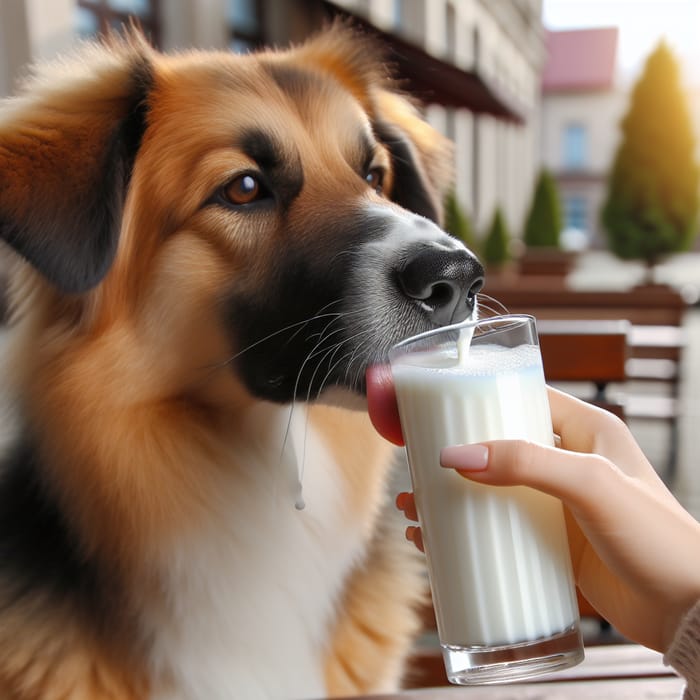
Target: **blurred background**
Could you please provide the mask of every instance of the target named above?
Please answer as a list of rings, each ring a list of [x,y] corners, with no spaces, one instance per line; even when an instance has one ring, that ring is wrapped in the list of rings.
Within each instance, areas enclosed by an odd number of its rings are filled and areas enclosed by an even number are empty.
[[[517,301],[526,289],[552,300],[567,291],[628,292],[630,300],[667,295],[676,315],[645,320],[645,308],[619,311],[619,317],[657,330],[642,333],[647,357],[632,348],[631,359],[661,361],[655,365],[630,365],[630,375],[607,390],[624,394],[619,403],[632,407],[632,393],[667,401],[637,417],[630,409],[626,418],[651,460],[689,510],[700,517],[700,451],[692,437],[700,422],[700,249],[698,212],[700,191],[700,0],[321,0],[0,0],[0,96],[12,95],[33,61],[51,58],[70,49],[74,43],[136,19],[156,46],[166,51],[198,47],[247,52],[263,46],[300,42],[336,15],[351,15],[358,26],[377,35],[387,48],[387,63],[403,88],[422,100],[427,119],[454,142],[455,184],[446,201],[446,227],[479,253],[489,267],[486,291],[511,310],[522,310]],[[589,318],[617,313],[595,308]],[[650,352],[664,345],[666,354]]]
[[[393,49],[394,68],[408,88],[425,101],[428,119],[455,142],[456,196],[477,236],[487,230],[498,206],[512,237],[521,237],[537,174],[544,166],[554,177],[559,190],[563,220],[564,247],[605,249],[599,214],[605,195],[606,178],[620,139],[619,125],[646,60],[664,39],[681,69],[681,81],[695,133],[700,131],[700,3],[696,0],[373,0],[129,0],[1,0],[0,5],[0,95],[9,95],[32,60],[49,58],[68,49],[77,37],[90,37],[110,27],[118,28],[131,16],[136,17],[158,47],[167,50],[191,47],[227,48],[243,52],[263,46],[297,42],[318,29],[326,18],[343,10],[375,28]],[[700,157],[700,141],[696,140],[694,154]]]

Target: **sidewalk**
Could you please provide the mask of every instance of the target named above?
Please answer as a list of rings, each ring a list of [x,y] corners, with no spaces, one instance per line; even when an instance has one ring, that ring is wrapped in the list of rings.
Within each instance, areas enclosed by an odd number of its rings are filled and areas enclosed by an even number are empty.
[[[583,289],[627,289],[644,281],[645,267],[639,262],[619,260],[606,251],[591,251],[582,254],[569,278],[569,282],[573,287]],[[656,268],[654,282],[670,284],[679,289],[690,303],[696,303],[700,298],[700,253],[686,253],[675,256]]]

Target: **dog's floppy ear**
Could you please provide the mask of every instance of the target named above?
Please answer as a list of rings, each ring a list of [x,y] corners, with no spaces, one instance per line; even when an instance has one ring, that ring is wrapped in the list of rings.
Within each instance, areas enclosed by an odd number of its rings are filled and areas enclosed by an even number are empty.
[[[72,58],[46,66],[25,84],[18,97],[9,99],[0,107],[0,236],[52,283],[64,292],[81,293],[96,285],[108,270],[116,250],[124,200],[133,163],[145,126],[146,106],[151,77],[148,46],[135,33],[127,40],[110,39],[109,45],[87,45]]]
[[[421,116],[416,108],[405,96],[382,88],[375,99],[376,111],[374,127],[377,136],[386,146],[391,154],[394,173],[394,181],[390,197],[402,207],[422,215],[438,223],[442,223],[444,199],[452,183],[454,174],[451,142],[432,127]]]

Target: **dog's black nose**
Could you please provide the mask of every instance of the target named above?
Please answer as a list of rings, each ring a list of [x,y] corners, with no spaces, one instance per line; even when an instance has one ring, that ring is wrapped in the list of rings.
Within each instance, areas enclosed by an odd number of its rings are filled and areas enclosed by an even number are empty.
[[[477,259],[465,248],[447,249],[436,246],[423,247],[408,259],[398,272],[398,283],[405,296],[420,303],[435,324],[446,325],[464,320],[470,315],[474,307],[475,297],[484,284],[484,269]]]

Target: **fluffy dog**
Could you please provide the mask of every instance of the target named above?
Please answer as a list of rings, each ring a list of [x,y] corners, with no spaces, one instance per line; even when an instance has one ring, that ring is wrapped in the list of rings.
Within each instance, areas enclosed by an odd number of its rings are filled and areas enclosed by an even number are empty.
[[[296,698],[395,690],[417,623],[413,608],[423,588],[423,576],[381,514],[391,449],[372,429],[364,411],[337,406],[337,397],[361,405],[366,366],[381,361],[399,338],[472,315],[483,271],[473,255],[436,225],[449,169],[445,143],[383,76],[380,62],[366,40],[335,26],[299,48],[244,56],[205,51],[162,56],[137,35],[84,46],[75,55],[41,68],[0,111],[0,233],[15,258],[6,373],[10,425],[0,464],[0,696],[6,700]]]

